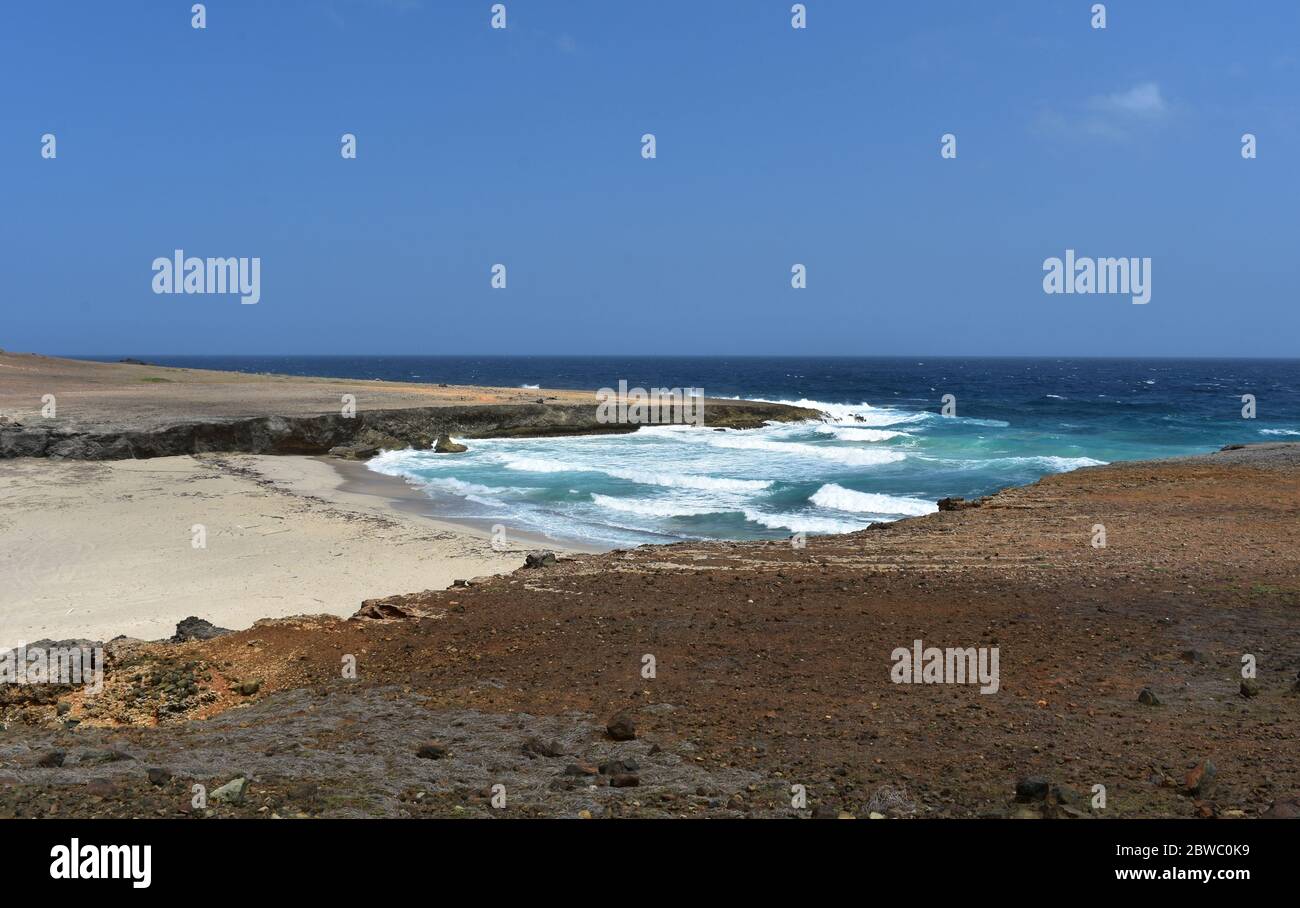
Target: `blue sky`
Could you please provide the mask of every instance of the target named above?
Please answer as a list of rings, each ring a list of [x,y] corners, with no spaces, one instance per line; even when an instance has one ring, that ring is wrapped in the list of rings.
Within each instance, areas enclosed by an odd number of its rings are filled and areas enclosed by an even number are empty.
[[[508,29],[491,30],[486,0],[211,0],[206,30],[191,29],[190,2],[7,2],[0,6],[0,234],[6,283],[0,347],[54,353],[531,353],[1295,356],[1300,336],[1300,5],[1292,0],[1108,2],[1106,30],[1089,27],[1091,0],[808,1],[808,29],[791,29],[789,0],[506,0]],[[151,262],[179,247],[192,255],[261,257],[261,303],[242,307],[234,296],[153,294]],[[1042,262],[1070,248],[1082,255],[1151,257],[1152,303],[1135,307],[1127,296],[1045,295]],[[790,288],[791,264],[808,266],[808,289]],[[357,135],[358,159],[340,158],[342,133]],[[1258,159],[1241,158],[1242,133],[1258,135]],[[942,134],[957,135],[957,159],[939,157]],[[508,289],[492,290],[489,269],[506,264]],[[659,157],[642,159],[640,136],[655,133]],[[41,158],[42,134],[56,135],[58,158]]]

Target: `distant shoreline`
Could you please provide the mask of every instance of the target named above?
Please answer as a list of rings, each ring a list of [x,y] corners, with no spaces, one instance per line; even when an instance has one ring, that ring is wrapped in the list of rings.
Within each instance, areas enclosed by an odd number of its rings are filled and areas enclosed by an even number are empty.
[[[338,447],[429,447],[441,433],[463,437],[536,437],[627,432],[636,426],[606,424],[598,418],[595,390],[584,391],[321,378],[163,367],[140,363],[105,363],[0,352],[0,457],[48,457],[85,460],[135,459],[216,452],[262,454],[325,454]],[[708,399],[705,413],[708,426],[755,428],[770,420],[797,420],[816,415],[803,408],[767,403]],[[52,399],[56,404],[52,416],[44,412]]]

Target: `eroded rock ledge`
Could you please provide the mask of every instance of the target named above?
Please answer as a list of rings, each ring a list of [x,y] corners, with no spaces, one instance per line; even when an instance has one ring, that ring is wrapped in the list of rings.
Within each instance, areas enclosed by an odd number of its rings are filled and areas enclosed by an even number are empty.
[[[629,432],[636,426],[599,423],[594,392],[421,384],[239,373],[160,367],[138,362],[104,363],[0,352],[0,458],[37,457],[101,460],[157,457],[205,453],[324,454],[337,447],[365,447],[379,437],[389,446],[430,447],[441,434],[459,438],[524,437]],[[815,411],[781,404],[708,399],[703,410],[707,427],[756,428],[767,422],[816,418]],[[355,415],[343,415],[349,400]]]
[[[428,448],[441,433],[460,438],[526,437],[590,434],[617,434],[635,430],[636,426],[597,423],[595,405],[494,405],[444,406],[363,412],[349,418],[337,414],[291,417],[278,416],[192,421],[152,427],[69,430],[55,426],[17,424],[0,427],[0,458],[37,457],[101,460],[159,457],[202,453],[325,454],[332,448],[350,444],[366,430],[401,441],[404,446]],[[706,405],[706,426],[724,428],[757,428],[769,420],[786,421],[815,417],[814,412],[795,407],[743,402],[710,404]]]

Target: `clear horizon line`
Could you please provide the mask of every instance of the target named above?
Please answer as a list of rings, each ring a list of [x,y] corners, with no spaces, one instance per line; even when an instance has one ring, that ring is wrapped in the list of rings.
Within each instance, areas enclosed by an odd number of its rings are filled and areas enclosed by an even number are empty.
[[[372,353],[349,352],[339,353],[242,353],[142,352],[114,351],[98,353],[26,353],[32,355],[74,359],[93,359],[99,357],[212,357],[217,358],[322,357],[486,358],[636,358],[685,359],[791,359],[799,358],[820,359],[1086,359],[1109,360],[1265,360],[1300,361],[1300,356],[1257,354],[1246,355],[1234,354],[1209,355],[1205,354],[971,354],[925,353],[882,354],[874,353],[851,354],[837,353],[503,353],[412,353],[394,352]],[[15,356],[19,351],[3,351]]]

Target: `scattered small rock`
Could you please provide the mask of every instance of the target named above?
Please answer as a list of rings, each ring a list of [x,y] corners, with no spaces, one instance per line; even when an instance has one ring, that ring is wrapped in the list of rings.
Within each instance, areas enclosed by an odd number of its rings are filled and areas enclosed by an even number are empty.
[[[639,786],[639,776],[634,773],[620,773],[610,777],[609,785],[612,787],[618,788]]]
[[[603,763],[599,765],[599,773],[603,775],[615,775],[625,773],[634,773],[639,772],[639,764],[633,760],[614,760]]]
[[[219,803],[239,804],[243,802],[248,785],[247,779],[243,777],[238,777],[211,792],[210,799]]]
[[[1016,801],[1025,802],[1039,800],[1045,800],[1049,791],[1049,783],[1046,779],[1039,777],[1027,777],[1016,781]]]
[[[1079,796],[1077,792],[1067,786],[1057,785],[1051,786],[1050,796],[1051,800],[1060,805],[1072,805],[1078,802]]]
[[[627,713],[619,713],[609,720],[606,727],[607,732],[614,741],[626,741],[635,739],[637,735],[635,721]]]
[[[416,752],[416,756],[422,759],[441,759],[447,756],[448,752],[447,747],[439,742],[429,742],[420,746]]]
[[[1214,763],[1206,758],[1186,773],[1184,787],[1185,793],[1192,795],[1207,795],[1213,787],[1217,771]]]
[[[1279,819],[1300,819],[1300,794],[1281,798],[1275,799],[1271,806],[1261,815],[1262,818]]]
[[[553,740],[548,743],[537,737],[530,737],[522,745],[522,753],[530,758],[543,757],[560,757],[566,754],[559,742]]]
[[[110,780],[100,779],[91,780],[86,783],[86,791],[88,795],[103,798],[115,797],[119,791],[119,786]]]

